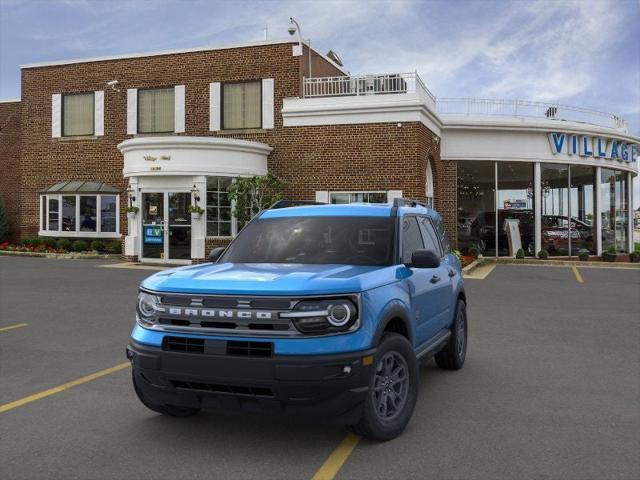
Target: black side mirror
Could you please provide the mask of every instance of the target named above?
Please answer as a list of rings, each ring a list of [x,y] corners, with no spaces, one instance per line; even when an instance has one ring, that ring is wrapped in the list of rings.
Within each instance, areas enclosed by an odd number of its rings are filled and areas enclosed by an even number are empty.
[[[225,248],[223,247],[218,247],[213,249],[212,249],[209,255],[208,260],[208,261],[212,263],[216,263],[219,258],[225,250]]]
[[[417,268],[438,268],[441,262],[440,257],[434,252],[430,250],[422,249],[417,249],[412,254],[411,264],[406,266]]]

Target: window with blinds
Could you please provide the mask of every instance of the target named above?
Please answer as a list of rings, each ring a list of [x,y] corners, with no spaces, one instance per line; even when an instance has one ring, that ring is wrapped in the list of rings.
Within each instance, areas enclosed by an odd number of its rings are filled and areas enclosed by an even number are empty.
[[[62,136],[89,136],[94,134],[94,92],[85,93],[64,94],[62,104]]]
[[[173,86],[172,88],[148,89],[138,91],[138,133],[165,133],[174,131],[175,109],[175,94]]]
[[[262,101],[261,82],[228,83],[222,86],[223,93],[222,112],[222,129],[244,129],[261,128],[262,124],[262,112],[261,103]]]

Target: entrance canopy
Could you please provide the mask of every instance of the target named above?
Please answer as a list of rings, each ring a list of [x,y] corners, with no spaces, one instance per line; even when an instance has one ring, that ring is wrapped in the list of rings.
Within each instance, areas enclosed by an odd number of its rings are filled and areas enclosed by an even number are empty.
[[[120,193],[120,189],[114,187],[102,182],[92,181],[81,181],[74,180],[57,183],[41,191],[42,194],[54,193],[57,194],[96,194],[100,193],[105,194],[116,194]]]

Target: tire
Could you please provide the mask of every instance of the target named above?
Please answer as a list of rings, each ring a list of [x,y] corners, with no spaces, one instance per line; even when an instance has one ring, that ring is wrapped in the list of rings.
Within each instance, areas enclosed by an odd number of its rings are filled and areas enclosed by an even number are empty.
[[[132,379],[135,392],[142,404],[154,412],[173,417],[190,417],[200,412],[200,408],[188,408],[165,404],[157,404],[152,402],[146,397],[144,395],[137,382],[135,373],[132,371]]]
[[[452,334],[446,346],[439,352],[435,356],[436,363],[441,369],[452,370],[458,370],[462,368],[466,357],[468,324],[467,322],[466,305],[464,301],[459,298],[456,308],[456,315],[452,327]]]
[[[358,423],[347,427],[353,432],[371,440],[380,441],[385,441],[393,439],[403,432],[413,413],[417,398],[419,378],[419,367],[413,348],[406,338],[398,334],[385,334],[382,338],[374,360],[375,368],[372,369],[368,392],[363,407],[362,417]],[[391,375],[383,375],[395,370],[400,378],[394,386],[391,380]],[[403,376],[400,371],[405,371]]]

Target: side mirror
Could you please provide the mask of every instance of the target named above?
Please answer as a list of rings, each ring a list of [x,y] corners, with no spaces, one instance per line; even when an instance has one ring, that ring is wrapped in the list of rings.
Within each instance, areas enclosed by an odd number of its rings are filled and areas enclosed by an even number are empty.
[[[208,261],[212,263],[216,263],[219,258],[225,250],[225,248],[223,247],[218,247],[213,249],[212,249],[209,255],[208,260]]]
[[[415,250],[412,254],[411,264],[406,266],[416,268],[438,268],[441,263],[439,256],[434,252],[430,250],[422,249],[418,249],[420,250]]]

